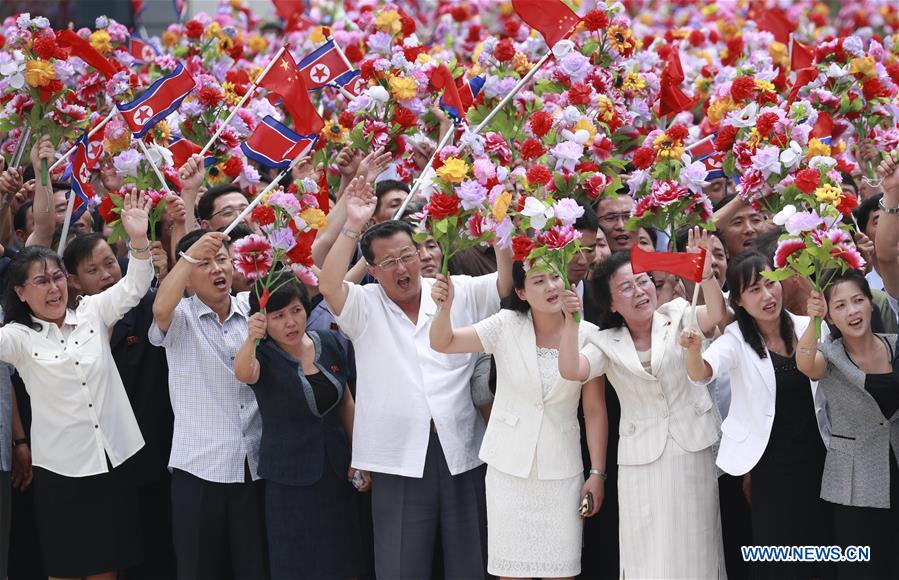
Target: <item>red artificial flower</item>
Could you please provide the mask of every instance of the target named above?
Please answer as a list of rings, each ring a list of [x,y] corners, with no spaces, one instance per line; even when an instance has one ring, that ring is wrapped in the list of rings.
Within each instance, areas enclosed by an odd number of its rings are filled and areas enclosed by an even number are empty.
[[[3,49],[5,45],[6,39],[4,35],[2,34],[0,34],[0,49]]]
[[[715,139],[716,149],[721,152],[730,151],[734,144],[738,130],[736,126],[726,125],[721,127]]]
[[[584,17],[583,21],[588,31],[593,32],[604,29],[609,26],[609,18],[607,13],[604,10],[594,9],[588,12]]]
[[[262,235],[252,234],[239,240],[232,245],[235,257],[234,265],[248,280],[256,280],[265,275],[271,270],[273,261],[272,248],[270,244]]]
[[[454,195],[440,192],[435,192],[430,197],[426,208],[426,212],[429,218],[436,221],[442,219],[454,216],[460,213],[460,199]]]
[[[755,89],[755,80],[751,77],[743,76],[734,80],[731,87],[731,96],[736,102],[747,100],[751,98]]]
[[[494,57],[500,62],[507,62],[512,60],[516,53],[514,45],[510,39],[504,39],[498,43],[494,50]]]
[[[399,13],[401,25],[401,32],[402,36],[410,36],[416,32],[416,24],[414,19],[412,18],[402,10],[399,10]]]
[[[666,130],[666,134],[670,140],[677,142],[683,142],[687,138],[689,134],[687,128],[682,125],[674,125]]]
[[[742,36],[737,36],[727,41],[726,46],[727,53],[726,57],[722,58],[722,65],[727,66],[732,66],[742,57],[744,46]]]
[[[36,56],[41,59],[48,60],[52,58],[58,58],[60,49],[56,41],[55,35],[48,30],[34,37],[33,44],[33,50]]]
[[[552,177],[552,173],[547,168],[542,165],[534,165],[528,169],[526,174],[528,181],[532,184],[545,185],[551,181]]]
[[[842,244],[834,246],[831,250],[831,255],[843,260],[849,269],[862,269],[865,265],[865,261],[860,252],[854,247]]]
[[[53,79],[45,86],[40,88],[39,93],[39,98],[42,103],[49,103],[55,94],[63,89],[64,85],[57,79]]]
[[[782,268],[786,266],[789,256],[806,248],[806,243],[800,239],[790,238],[779,243],[776,249],[774,257],[774,262],[775,268]]]
[[[536,243],[530,238],[523,235],[518,235],[513,237],[512,241],[513,257],[513,261],[523,262],[529,255],[532,250],[536,247]]]
[[[587,160],[581,162],[575,166],[575,173],[585,173],[598,171],[598,166],[593,161]]]
[[[767,136],[773,132],[775,123],[778,121],[778,116],[772,112],[765,112],[758,116],[756,122],[756,127],[757,131],[760,136]]]
[[[394,122],[398,125],[405,129],[416,126],[418,122],[418,118],[413,112],[406,108],[401,106],[397,106],[394,113]]]
[[[844,216],[848,217],[859,204],[858,198],[854,195],[845,191],[842,194],[839,204],[837,206],[838,211]]]
[[[636,149],[633,156],[632,163],[636,169],[641,170],[649,168],[653,164],[656,155],[654,149],[647,147],[641,147]]]
[[[344,110],[338,117],[338,121],[341,127],[348,129],[352,129],[356,123],[356,119],[354,114],[348,110]]]
[[[532,138],[528,138],[521,144],[520,149],[521,155],[524,160],[531,160],[539,157],[546,153],[546,150],[538,140]]]
[[[598,173],[589,179],[584,183],[583,187],[589,198],[592,200],[598,199],[604,192],[606,188],[610,185],[612,180],[606,174]]]
[[[469,26],[467,38],[466,41],[470,43],[476,43],[480,41],[482,28],[479,24],[474,23]]]
[[[574,85],[569,89],[568,94],[569,102],[573,105],[589,105],[592,94],[592,90],[589,84],[583,83],[579,83]]]
[[[185,25],[185,32],[189,39],[196,39],[200,38],[203,34],[204,30],[203,24],[196,20],[189,20]]]
[[[197,97],[198,101],[206,107],[215,107],[222,101],[223,95],[218,89],[218,88],[212,85],[207,85],[198,90]]]
[[[405,47],[401,50],[403,50],[404,58],[409,62],[415,62],[419,54],[427,53],[430,47],[426,45],[420,45],[418,46],[409,47]]]
[[[223,171],[228,178],[234,179],[239,176],[243,168],[243,163],[239,157],[233,156],[226,161],[223,167]]]
[[[360,72],[363,79],[367,80],[371,80],[376,78],[377,72],[375,68],[375,59],[368,59],[363,62],[360,66]]]
[[[544,111],[537,111],[532,115],[529,123],[532,131],[538,138],[541,138],[547,134],[552,128],[553,121],[551,115]]]
[[[895,84],[899,85],[899,61],[886,65],[886,71],[892,80]],[[0,48],[2,48],[2,44],[0,44]]]
[[[820,182],[820,175],[818,171],[813,169],[803,169],[798,172],[794,180],[794,184],[799,190],[808,195],[812,194],[818,186]]]
[[[351,63],[357,63],[364,57],[364,53],[358,44],[354,43],[348,45],[344,50],[345,56],[349,59]]]
[[[705,41],[705,35],[699,30],[692,30],[688,38],[689,42],[692,46],[697,47],[701,46]]]
[[[509,37],[515,38],[518,34],[520,29],[520,22],[511,18],[509,18],[504,21],[504,28],[505,34]]]
[[[242,96],[245,94],[251,82],[249,75],[245,69],[229,69],[225,76],[225,80],[233,84],[236,93]]]
[[[469,14],[467,8],[463,5],[455,5],[451,11],[451,15],[454,21],[460,23],[464,22],[469,19]]]
[[[119,218],[113,198],[113,196],[122,196],[116,192],[109,192],[103,199],[98,207],[98,211],[105,224],[110,224]]]
[[[867,100],[871,100],[877,98],[890,98],[890,91],[879,79],[875,78],[864,83],[862,87],[862,92]]]

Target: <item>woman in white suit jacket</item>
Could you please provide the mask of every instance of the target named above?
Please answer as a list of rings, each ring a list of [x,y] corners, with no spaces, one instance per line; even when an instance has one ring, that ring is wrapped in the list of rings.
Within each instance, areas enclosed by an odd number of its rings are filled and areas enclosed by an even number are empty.
[[[737,318],[705,352],[700,352],[699,337],[685,330],[681,343],[685,346],[688,375],[698,384],[704,384],[718,376],[730,375],[732,400],[729,413],[722,426],[723,433],[717,463],[722,470],[733,475],[751,474],[751,509],[754,545],[829,545],[830,521],[826,506],[819,498],[829,426],[824,392],[798,370],[795,359],[797,334],[802,334],[812,321],[807,317],[795,316],[783,309],[783,291],[780,283],[764,277],[761,273],[772,270],[770,260],[762,254],[751,252],[740,256],[729,265],[727,277],[730,304]],[[810,577],[818,572],[808,564],[756,564],[759,578]]]
[[[566,324],[560,354],[560,375],[571,380],[585,380],[605,373],[619,396],[621,411],[618,462],[620,578],[726,578],[713,448],[718,439],[719,415],[707,389],[690,384],[682,363],[682,352],[677,342],[681,328],[689,324],[691,304],[679,298],[658,307],[654,283],[647,274],[634,275],[628,253],[618,252],[601,264],[594,275],[600,305],[604,310],[603,331],[590,330],[582,350],[577,347],[577,325]],[[724,298],[707,259],[702,286],[706,306],[697,307],[696,321],[703,332],[711,332],[725,314]],[[707,236],[691,232],[691,247],[695,236],[707,244]]]
[[[583,396],[591,469],[585,483],[577,411],[581,393],[581,382],[563,380],[558,374],[558,345],[565,317],[581,308],[576,295],[563,306],[564,285],[558,275],[536,267],[526,273],[521,263],[516,262],[513,268],[514,291],[499,313],[469,327],[453,330],[449,313],[452,302],[452,285],[441,275],[432,290],[433,299],[440,307],[430,329],[431,348],[446,353],[488,352],[494,355],[497,371],[496,395],[479,457],[488,464],[486,487],[488,526],[488,572],[503,578],[519,577],[568,578],[580,574],[582,531],[579,506],[586,495],[591,494],[593,506],[587,516],[595,515],[603,498],[607,428],[603,385],[597,380],[584,385]]]

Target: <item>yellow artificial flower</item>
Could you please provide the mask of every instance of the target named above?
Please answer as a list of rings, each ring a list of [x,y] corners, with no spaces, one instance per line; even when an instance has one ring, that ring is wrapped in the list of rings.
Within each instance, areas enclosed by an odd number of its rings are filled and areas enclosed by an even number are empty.
[[[592,143],[596,135],[597,131],[596,127],[589,119],[585,118],[581,118],[574,126],[572,130],[573,132],[577,132],[579,130],[585,130],[589,134],[589,138],[588,143]]]
[[[50,62],[39,59],[27,61],[25,69],[25,79],[28,85],[35,88],[47,86],[52,80],[56,79],[56,71]]]
[[[169,142],[172,136],[172,132],[169,126],[165,120],[161,120],[153,129],[154,135],[156,142],[167,143]]]
[[[329,120],[325,124],[322,132],[326,140],[333,143],[340,143],[344,141],[346,136],[345,131],[341,125],[333,120]]]
[[[648,13],[644,12],[640,14],[638,18],[639,18],[641,23],[647,26],[651,26],[653,23],[653,17]]]
[[[391,34],[398,34],[402,29],[402,24],[399,13],[395,10],[386,10],[379,13],[375,20],[375,26],[379,31]]]
[[[638,92],[646,88],[646,82],[641,75],[635,72],[628,72],[623,79],[622,88],[627,91]]]
[[[742,108],[729,97],[724,98],[718,99],[712,101],[709,106],[706,114],[709,121],[712,125],[718,125],[721,121],[729,112]]]
[[[762,92],[772,94],[776,92],[776,89],[772,82],[766,80],[756,79],[755,82],[756,89]]]
[[[425,53],[419,53],[416,58],[416,63],[423,65],[428,63],[432,61],[433,59],[429,54]]]
[[[621,25],[616,24],[608,27],[606,36],[613,48],[620,53],[625,53],[636,46],[636,44],[631,29]]]
[[[662,133],[653,141],[653,148],[655,149],[658,159],[679,160],[684,153],[685,149],[682,141],[671,141],[666,133]]]
[[[390,91],[394,98],[400,101],[410,100],[416,97],[417,93],[417,86],[413,78],[407,77],[390,76],[389,81]]]
[[[232,38],[222,35],[218,40],[218,49],[220,54],[224,54],[229,52],[234,46],[234,42]]]
[[[741,32],[740,28],[734,23],[725,21],[724,19],[719,19],[717,22],[719,32],[725,41],[729,40],[733,38],[739,33]]]
[[[809,139],[807,156],[810,158],[817,156],[825,156],[829,157],[831,154],[831,147],[820,140],[816,138]]]
[[[817,201],[823,203],[830,203],[834,205],[837,205],[841,199],[842,195],[841,189],[831,184],[826,184],[817,188],[814,193]]]
[[[614,120],[616,113],[614,103],[605,95],[601,94],[597,96],[597,119],[607,124]]]
[[[223,33],[222,32],[221,27],[217,22],[213,21],[208,25],[206,29],[205,34],[207,38],[221,37]]]
[[[317,208],[308,207],[299,213],[300,216],[311,229],[318,230],[323,229],[327,224],[327,216],[322,210]]]
[[[236,93],[235,87],[233,83],[226,81],[221,84],[224,94],[224,100],[230,105],[236,105],[242,98],[242,96]]]
[[[510,2],[503,2],[500,6],[500,14],[505,17],[510,16],[514,13],[514,8]]]
[[[868,56],[855,58],[850,61],[850,74],[858,77],[860,76],[862,80],[868,80],[876,77],[876,64],[873,58]]]
[[[113,140],[108,137],[105,137],[103,143],[104,152],[111,156],[115,156],[129,148],[131,143],[131,135],[130,131],[123,131],[122,135],[119,139]]]
[[[521,53],[516,52],[511,61],[513,69],[517,72],[523,76],[531,69],[531,65],[530,61],[527,56]]]
[[[268,46],[268,42],[263,36],[256,34],[251,35],[247,41],[247,45],[252,52],[259,53],[263,52]]]
[[[89,39],[90,45],[96,50],[102,54],[109,54],[113,49],[111,42],[111,35],[105,30],[100,29],[90,34]]]
[[[508,209],[512,201],[512,197],[511,193],[507,191],[504,191],[496,197],[492,207],[492,218],[495,223],[499,223],[505,219],[507,215]]]
[[[326,41],[327,39],[323,31],[323,27],[320,26],[315,28],[309,36],[309,40],[315,43],[321,43]]]
[[[161,39],[162,43],[165,48],[171,48],[175,47],[179,43],[180,35],[175,32],[170,31],[166,31],[162,33]]]
[[[774,41],[769,47],[768,51],[774,63],[784,66],[788,66],[789,62],[788,48],[785,44]]]
[[[752,127],[748,135],[747,144],[751,147],[755,147],[761,142],[761,137],[755,127]]]
[[[436,172],[438,176],[444,181],[450,183],[460,183],[467,177],[469,170],[469,165],[464,161],[454,157],[449,157],[444,163]]]
[[[706,17],[710,16],[714,14],[718,11],[718,6],[714,3],[710,3],[701,8],[701,14]]]

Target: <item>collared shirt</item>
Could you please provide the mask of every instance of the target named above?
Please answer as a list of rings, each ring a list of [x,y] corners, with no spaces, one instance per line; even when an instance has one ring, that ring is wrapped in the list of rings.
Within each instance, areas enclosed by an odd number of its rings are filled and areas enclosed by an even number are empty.
[[[478,354],[441,354],[430,349],[429,328],[437,308],[430,296],[433,279],[421,279],[421,297],[417,323],[413,324],[403,311],[386,294],[379,284],[360,286],[349,283],[349,295],[337,322],[353,343],[356,357],[357,385],[353,445],[353,466],[359,469],[410,477],[422,477],[432,418],[439,434],[441,446],[450,471],[454,476],[481,465],[478,453],[485,428],[484,422],[473,404],[469,385]],[[453,276],[455,296],[451,317],[455,328],[469,326],[497,312],[500,308],[496,274],[478,277]]]
[[[248,292],[231,298],[230,312],[224,322],[220,322],[218,315],[196,296],[182,299],[174,311],[168,331],[163,333],[154,321],[149,333],[150,343],[166,348],[169,370],[169,389],[174,418],[174,430],[169,467],[182,470],[208,481],[222,483],[239,483],[245,480],[245,461],[248,461],[253,480],[258,479],[257,472],[262,425],[254,393],[249,387],[235,378],[233,369],[235,356],[247,336]]]
[[[0,471],[11,471],[12,467],[12,393],[13,387],[10,376],[13,369],[8,364],[0,362]]]
[[[111,328],[125,313],[136,305],[149,288],[153,275],[151,260],[133,260],[126,275],[112,287],[96,295],[82,298],[76,310],[68,310],[62,327],[31,317],[36,329],[15,322],[0,329],[0,359],[16,367],[31,398],[32,413],[31,442],[33,464],[63,476],[80,477],[100,474],[108,472],[107,455],[113,467],[117,467],[139,450],[144,442],[111,353],[108,337]]]

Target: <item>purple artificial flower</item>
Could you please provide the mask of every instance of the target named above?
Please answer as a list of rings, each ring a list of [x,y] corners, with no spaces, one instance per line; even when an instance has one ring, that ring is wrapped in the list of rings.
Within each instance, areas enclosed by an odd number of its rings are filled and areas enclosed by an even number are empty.
[[[478,207],[483,206],[487,193],[487,189],[475,180],[464,180],[456,189],[456,193],[460,200],[463,210],[468,211]]]
[[[807,211],[805,212],[798,212],[789,217],[785,223],[785,228],[790,235],[799,235],[804,232],[812,231],[816,229],[825,222],[815,211]]]
[[[579,83],[583,81],[592,69],[589,59],[578,51],[572,51],[563,57],[559,63],[559,69],[571,79],[572,83]]]
[[[292,231],[290,228],[280,228],[274,230],[269,233],[269,241],[272,247],[276,250],[281,250],[288,253],[296,244],[296,240]]]

